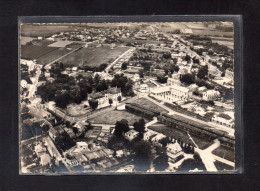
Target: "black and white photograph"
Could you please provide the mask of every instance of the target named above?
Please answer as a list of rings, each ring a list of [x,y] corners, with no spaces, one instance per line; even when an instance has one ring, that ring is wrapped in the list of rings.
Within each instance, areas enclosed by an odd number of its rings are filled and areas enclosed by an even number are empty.
[[[137,22],[67,23],[21,23],[19,27],[19,154],[20,174],[25,175],[119,174],[143,173],[147,174],[170,173],[203,173],[207,172],[226,173],[234,172],[236,164],[235,145],[236,140],[234,92],[234,22],[206,21],[208,22]]]

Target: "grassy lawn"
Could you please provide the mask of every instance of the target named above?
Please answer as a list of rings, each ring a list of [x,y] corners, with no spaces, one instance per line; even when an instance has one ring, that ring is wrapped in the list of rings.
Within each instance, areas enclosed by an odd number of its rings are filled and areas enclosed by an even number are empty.
[[[125,111],[112,110],[105,114],[103,114],[90,120],[91,123],[102,124],[109,124],[113,125],[118,121],[123,120],[121,119],[126,119],[128,121],[129,125],[133,125],[134,122],[138,121],[141,117],[138,116],[129,112]],[[147,122],[149,121],[145,119],[146,123]]]
[[[73,53],[67,57],[64,58],[59,61],[63,62],[66,65],[75,65],[77,66],[82,63],[83,60],[84,65],[87,65],[92,67],[96,66],[97,67],[102,64],[104,63],[108,63],[110,61],[114,61],[116,58],[129,49],[129,47],[115,47],[114,49],[110,49],[110,46],[102,46],[102,47],[95,48],[97,47],[92,47],[84,48],[80,50]]]
[[[188,134],[184,131],[179,130],[168,126],[162,125],[157,125],[155,126],[150,126],[149,129],[150,129],[163,134],[169,137],[171,137],[175,139],[178,139],[185,143],[194,145],[195,146],[191,140],[189,138]],[[213,144],[213,141],[211,142],[208,141],[200,138],[194,135],[190,134],[193,139],[197,145],[198,145],[200,149],[204,149]]]
[[[234,149],[229,148],[224,146],[219,146],[221,147],[216,148],[212,153],[227,160],[234,162],[235,160],[235,153]]]
[[[219,171],[232,170],[234,170],[234,167],[228,165],[220,162],[219,161],[215,161],[214,163],[216,167]]]
[[[145,98],[140,98],[138,99],[133,101],[133,103],[137,104],[143,107],[143,108],[151,110],[157,112],[168,112],[168,111],[162,108],[150,101]]]

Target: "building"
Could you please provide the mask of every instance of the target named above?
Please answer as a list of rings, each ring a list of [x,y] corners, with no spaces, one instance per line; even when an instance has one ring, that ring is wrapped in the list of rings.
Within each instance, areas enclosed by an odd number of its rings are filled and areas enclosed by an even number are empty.
[[[50,164],[51,163],[51,159],[49,155],[46,153],[40,156],[40,163],[42,166],[46,166]]]
[[[199,87],[195,84],[191,84],[189,87],[189,90],[192,92],[196,91],[198,88]]]
[[[109,99],[112,99],[113,101],[117,101],[117,99],[120,95],[122,98],[122,95],[121,90],[122,89],[114,87],[116,88],[109,88],[109,89],[102,92],[98,92],[89,94],[88,99],[89,101],[89,99],[93,99],[98,100],[99,105],[100,104],[104,104],[102,103],[108,102]]]
[[[158,134],[151,139],[151,140],[153,143],[157,143],[162,139],[166,137],[166,136],[162,134]]]
[[[171,95],[176,98],[183,100],[185,100],[185,101],[189,99],[191,97],[192,93],[189,89],[185,87],[179,86],[175,85],[177,86],[172,86],[171,89]]]
[[[63,128],[61,126],[57,126],[52,128],[49,130],[49,135],[52,140],[53,140],[54,142],[57,137],[65,132]]]
[[[120,158],[124,156],[124,154],[123,150],[119,150],[117,151],[116,152],[116,157]]]
[[[149,90],[149,88],[147,84],[140,84],[140,89],[138,90],[142,93],[147,93]]]
[[[130,141],[137,137],[139,133],[138,131],[137,133],[137,131],[133,129],[125,133],[125,135],[124,135],[126,139],[128,139]]]
[[[28,86],[28,82],[27,84],[26,80],[21,80],[21,87],[23,88],[27,88]]]
[[[35,148],[35,152],[37,156],[38,157],[39,157],[44,154],[46,153],[46,148],[42,145],[44,144],[39,143],[41,144],[36,145]]]
[[[211,121],[220,125],[232,128],[234,128],[234,120],[232,118],[228,119],[226,119],[222,117],[216,116],[216,115],[212,117]]]
[[[167,144],[167,154],[169,158],[169,161],[172,162],[176,162],[177,158],[183,155],[184,153],[181,148],[179,144],[177,142],[175,143],[171,143]]]
[[[228,68],[229,69],[226,69],[225,73],[225,77],[226,77],[233,80],[234,76],[234,74],[232,70]]]
[[[213,90],[208,90],[204,92],[203,91],[202,98],[203,99],[207,101],[212,100],[214,100],[220,96],[220,95],[219,91]]]
[[[160,100],[161,100],[172,103],[173,102],[174,102],[177,100],[181,100],[186,101],[192,96],[192,92],[188,88],[177,85],[172,85],[174,86],[169,86],[157,88],[151,91],[151,95]]]
[[[177,86],[181,85],[181,83],[178,77],[178,79],[177,79],[173,77],[172,78],[168,78],[167,81],[167,86],[168,86],[179,85]]]

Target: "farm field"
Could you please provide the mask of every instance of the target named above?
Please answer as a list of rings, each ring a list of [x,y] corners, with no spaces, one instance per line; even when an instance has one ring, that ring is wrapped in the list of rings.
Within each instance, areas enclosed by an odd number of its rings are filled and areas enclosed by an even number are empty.
[[[129,49],[129,47],[115,47],[114,49],[110,49],[110,46],[103,46],[98,48],[94,47],[82,48],[82,49],[71,54],[69,54],[71,55],[60,60],[62,62],[66,65],[73,65],[77,66],[83,62],[83,64],[92,67],[97,67],[102,64],[105,63],[107,63],[115,60],[116,58]]]
[[[163,134],[169,137],[171,137],[178,140],[178,139],[185,143],[190,144],[195,146],[188,136],[187,132],[179,130],[175,128],[171,127],[161,124],[156,124],[152,126],[147,127],[150,129]],[[208,141],[191,134],[190,134],[193,139],[200,149],[204,149],[208,147],[212,144],[213,144],[213,141],[211,142]]]
[[[37,59],[42,56],[46,55],[51,52],[57,49],[58,48],[53,47],[49,47],[33,45],[22,45],[21,48],[21,58],[36,59]]]
[[[65,48],[50,47],[33,45],[29,46],[27,45],[25,45],[21,47],[21,58],[28,59],[35,59],[39,61],[41,65],[42,64],[46,64],[57,59],[58,58],[66,54],[71,51]]]
[[[168,111],[162,108],[150,101],[145,98],[140,98],[136,100],[135,99],[133,103],[137,104],[143,107],[143,108],[151,110],[157,112],[164,112],[168,113]]]
[[[134,43],[135,42],[144,44],[148,43],[149,44],[159,44],[163,43],[163,41],[149,40],[144,40],[134,39],[126,38],[122,38],[121,40],[126,43]]]
[[[217,148],[211,153],[214,154],[220,157],[228,160],[234,162],[235,160],[235,154],[234,149],[229,148],[227,147],[221,146]]]
[[[129,125],[133,125],[134,123],[134,122],[138,121],[141,117],[138,116],[127,111],[123,111],[113,110],[105,114],[103,114],[90,120],[91,123],[102,124],[109,124],[113,125],[118,121],[123,120],[121,119],[126,119],[128,121]],[[149,122],[146,120],[145,118],[145,122]]]
[[[26,45],[26,43],[27,43],[35,39],[36,38],[28,37],[21,36],[20,39],[20,44],[22,45]]]
[[[48,37],[56,33],[63,32],[67,32],[76,30],[75,29],[75,27],[69,26],[63,25],[65,26],[47,25],[38,25],[25,24],[21,25],[21,36],[34,37],[42,36],[43,37]]]
[[[53,43],[49,45],[47,46],[49,47],[65,47],[70,44],[74,42],[72,41],[58,41]]]

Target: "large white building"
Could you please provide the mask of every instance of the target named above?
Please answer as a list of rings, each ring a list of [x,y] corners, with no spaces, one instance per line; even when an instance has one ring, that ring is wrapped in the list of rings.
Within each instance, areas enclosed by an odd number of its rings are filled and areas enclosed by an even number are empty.
[[[151,91],[151,95],[160,100],[161,100],[172,103],[173,102],[179,100],[187,101],[192,95],[192,92],[188,89],[190,88],[183,87],[178,85],[174,85],[172,86],[168,86],[157,88]]]

